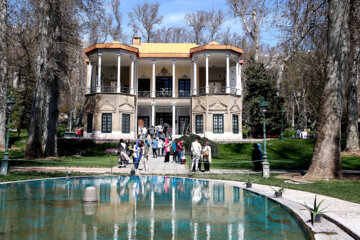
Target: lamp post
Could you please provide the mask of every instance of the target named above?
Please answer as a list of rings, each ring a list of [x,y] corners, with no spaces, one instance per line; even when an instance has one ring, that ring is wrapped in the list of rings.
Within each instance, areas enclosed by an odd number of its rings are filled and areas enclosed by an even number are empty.
[[[5,151],[4,156],[2,160],[1,161],[1,175],[6,175],[9,173],[9,169],[8,164],[9,159],[8,154],[9,156],[8,149],[9,141],[9,137],[10,121],[11,113],[16,102],[16,101],[9,96],[5,103],[6,103],[6,111],[8,116],[8,120],[6,130],[6,134]]]
[[[283,141],[283,123],[284,117],[286,113],[286,112],[283,108],[281,111],[282,120],[281,123],[281,128],[280,141]]]
[[[264,138],[263,136],[264,146],[264,151],[262,165],[262,177],[267,178],[269,178],[270,174],[270,165],[267,158],[266,145],[266,126],[265,122],[266,118],[265,119],[265,114],[269,105],[262,97],[260,104],[259,102],[258,106],[263,117],[263,132]]]

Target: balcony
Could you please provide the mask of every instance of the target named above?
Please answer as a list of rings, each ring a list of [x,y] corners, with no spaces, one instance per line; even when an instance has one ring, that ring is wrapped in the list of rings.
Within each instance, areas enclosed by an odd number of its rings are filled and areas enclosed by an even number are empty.
[[[87,90],[88,94],[101,93],[118,93],[117,88],[116,86],[104,86],[102,87],[100,92],[97,91],[97,87],[88,88]],[[130,92],[130,88],[126,87],[121,87],[120,92],[120,93],[129,94]]]
[[[234,88],[230,87],[228,91],[230,92],[228,94],[226,90],[226,89],[227,88],[223,86],[221,87],[209,87],[208,89],[208,93],[206,93],[206,87],[200,87],[198,90],[199,95],[211,94],[212,95],[222,95],[226,94],[236,95],[237,93],[237,88]]]

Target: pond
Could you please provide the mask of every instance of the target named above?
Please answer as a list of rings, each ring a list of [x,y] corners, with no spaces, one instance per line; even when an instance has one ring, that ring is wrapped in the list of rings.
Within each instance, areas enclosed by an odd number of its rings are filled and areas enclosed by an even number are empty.
[[[311,239],[309,232],[295,215],[285,207],[267,198],[243,189],[219,182],[205,181],[193,179],[152,176],[108,176],[102,177],[61,178],[0,184],[0,239],[152,239]],[[83,203],[84,189],[89,186],[96,186],[99,201],[95,203]]]

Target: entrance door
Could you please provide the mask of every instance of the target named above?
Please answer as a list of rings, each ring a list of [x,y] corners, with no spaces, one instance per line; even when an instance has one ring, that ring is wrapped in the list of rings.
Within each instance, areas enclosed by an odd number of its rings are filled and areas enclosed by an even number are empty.
[[[155,118],[156,125],[163,125],[165,123],[169,124],[168,125],[168,126],[172,124],[172,113],[156,113],[156,120]]]
[[[148,130],[149,126],[149,116],[138,116],[138,126],[139,128],[146,127]]]
[[[156,97],[171,97],[172,95],[172,77],[156,77]]]
[[[190,123],[190,117],[188,116],[179,116],[179,121],[178,134],[183,135],[185,135],[188,131],[188,130]]]

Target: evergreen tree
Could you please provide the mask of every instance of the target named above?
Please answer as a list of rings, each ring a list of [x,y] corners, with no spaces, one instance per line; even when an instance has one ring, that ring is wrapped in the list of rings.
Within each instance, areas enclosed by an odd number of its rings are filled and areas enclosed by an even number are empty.
[[[271,76],[267,72],[263,64],[255,61],[252,57],[249,62],[248,66],[245,70],[246,80],[247,94],[244,103],[249,110],[250,121],[249,122],[250,132],[253,137],[261,137],[263,133],[263,126],[262,128],[263,119],[259,109],[258,105],[262,97],[269,105],[266,114],[266,128],[267,134],[274,135],[279,135],[281,127],[281,111],[285,100],[281,97],[277,96],[277,90],[276,85],[271,83]]]

